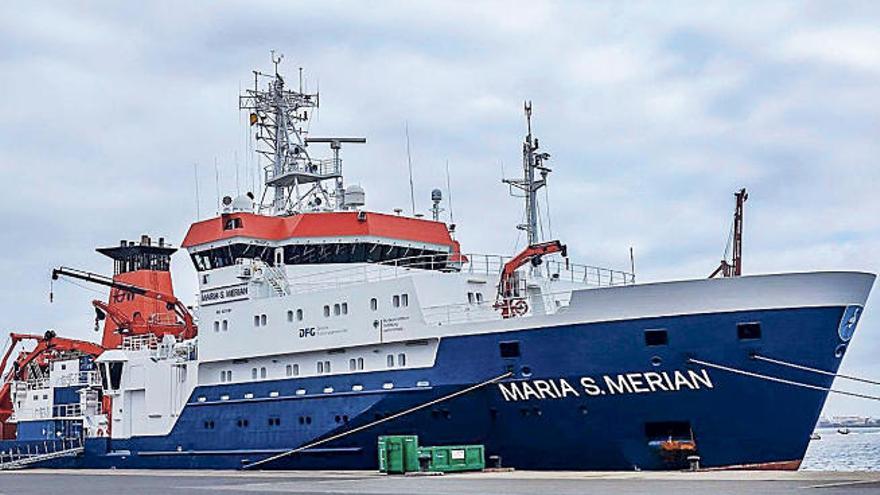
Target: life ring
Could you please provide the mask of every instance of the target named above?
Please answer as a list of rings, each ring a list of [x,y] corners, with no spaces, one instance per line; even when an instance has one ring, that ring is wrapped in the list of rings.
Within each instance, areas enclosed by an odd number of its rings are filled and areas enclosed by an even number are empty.
[[[512,302],[510,307],[511,313],[515,316],[521,316],[527,313],[529,307],[527,301],[523,299],[519,299]]]

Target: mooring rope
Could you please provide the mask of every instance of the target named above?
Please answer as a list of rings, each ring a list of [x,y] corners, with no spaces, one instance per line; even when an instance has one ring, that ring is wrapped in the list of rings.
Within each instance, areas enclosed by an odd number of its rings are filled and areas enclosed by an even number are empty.
[[[280,459],[334,440],[339,439],[357,432],[362,431],[377,425],[412,413],[450,399],[457,397],[512,376],[513,372],[508,372],[493,378],[447,395],[380,419],[359,427],[354,428],[326,438],[312,442],[288,451],[242,466],[242,469],[248,469]]]
[[[691,358],[688,362],[741,375],[793,386],[815,390],[855,397],[864,399],[880,401],[880,396],[876,396],[841,390],[810,384],[795,381],[763,374],[748,371],[732,367],[709,362]]]
[[[754,359],[774,364],[811,372],[828,376],[832,376],[840,378],[869,384],[880,385],[880,381],[873,380],[844,374],[836,373],[789,362],[763,356],[754,353],[751,357]]]

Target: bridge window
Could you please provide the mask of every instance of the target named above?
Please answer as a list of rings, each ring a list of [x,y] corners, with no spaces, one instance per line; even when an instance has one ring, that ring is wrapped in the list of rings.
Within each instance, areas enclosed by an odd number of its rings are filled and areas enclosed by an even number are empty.
[[[242,219],[237,217],[227,218],[224,224],[224,230],[230,230],[243,228],[243,224]]]

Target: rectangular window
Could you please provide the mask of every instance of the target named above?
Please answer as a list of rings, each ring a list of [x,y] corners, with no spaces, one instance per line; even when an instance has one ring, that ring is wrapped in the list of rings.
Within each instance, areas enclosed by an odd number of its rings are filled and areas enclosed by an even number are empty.
[[[215,333],[218,333],[220,329],[220,322],[218,321],[214,321],[213,324],[213,326]]]
[[[479,304],[483,302],[483,297],[482,293],[478,292],[476,293],[475,294],[476,302]]]
[[[290,364],[286,365],[286,376],[290,377],[291,375],[292,377],[292,365],[288,365]]]
[[[396,307],[394,308],[400,307],[400,296],[398,295],[394,295],[392,299],[393,307]]]
[[[334,309],[334,315],[337,316],[341,314],[341,309],[340,304],[336,303],[334,306],[333,311]]]
[[[252,368],[252,379],[257,379],[258,373],[257,368]]]
[[[223,320],[222,323],[222,330],[225,332],[229,331],[228,330],[228,320]]]
[[[358,357],[360,358],[357,358],[357,366],[359,370],[363,370],[364,368],[364,360],[362,357]]]
[[[324,361],[324,366],[326,374],[331,372],[331,362],[329,361]]]
[[[263,379],[267,378],[267,368],[263,367],[261,367],[260,371],[260,375]]]
[[[644,331],[644,336],[646,346],[663,346],[668,344],[668,335],[667,330],[663,329],[652,329]]]
[[[303,317],[303,310],[301,309],[297,309],[296,316],[296,318],[298,321],[302,321]]]
[[[404,307],[408,307],[408,294],[405,293],[401,295],[401,305]]]
[[[370,302],[370,306],[371,310],[376,311],[378,308],[378,302],[376,298],[371,298]]]
[[[317,364],[317,373],[321,374],[324,373],[324,364],[322,361],[318,361]]]
[[[503,358],[517,358],[521,356],[520,347],[520,341],[509,341],[507,342],[500,342],[499,345],[500,356]]]
[[[468,303],[473,304],[474,302],[474,293],[472,292],[468,292],[467,297],[468,295]]]
[[[260,325],[260,319],[259,315],[255,315],[254,318],[254,326],[257,327]]]
[[[357,364],[356,359],[353,358],[349,360],[350,370],[351,371],[357,370],[356,369]]]
[[[298,364],[294,364],[293,367],[293,376],[298,376],[299,374],[299,366]]]
[[[323,309],[324,315],[325,317],[329,317],[330,315],[330,307],[329,305],[325,305]]]
[[[343,302],[341,305],[342,314],[345,315],[349,314],[348,313],[348,306],[346,302]]]
[[[287,320],[288,322],[292,322],[294,318],[294,313],[292,310],[288,310],[287,313]]]
[[[398,366],[402,366],[400,367],[406,366],[406,356],[404,353],[400,353],[399,355],[398,353]]]
[[[762,334],[761,327],[760,323],[756,322],[750,322],[748,323],[741,323],[737,324],[737,333],[739,340],[756,340],[761,338]]]
[[[388,354],[390,355],[387,355],[387,367],[392,368],[394,365],[394,357],[392,354]]]
[[[260,316],[260,324],[261,326],[265,326],[267,323],[267,315],[264,314]]]

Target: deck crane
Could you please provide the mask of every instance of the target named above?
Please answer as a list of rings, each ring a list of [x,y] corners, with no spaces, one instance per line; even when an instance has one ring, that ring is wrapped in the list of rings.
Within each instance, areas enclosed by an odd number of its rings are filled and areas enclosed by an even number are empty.
[[[735,193],[736,203],[733,226],[731,237],[728,241],[725,251],[724,256],[719,266],[708,278],[714,278],[719,275],[723,277],[736,277],[742,275],[742,244],[744,203],[749,198],[746,189],[744,187]],[[727,262],[727,253],[731,246],[732,242],[733,253],[731,262]]]
[[[13,381],[27,379],[27,370],[29,365],[34,364],[42,368],[46,366],[51,358],[56,357],[62,353],[75,353],[98,357],[105,349],[96,343],[85,341],[60,337],[50,330],[41,335],[20,333],[10,333],[10,343],[0,362],[0,408],[0,438],[7,438],[10,434],[6,421],[11,417],[13,410],[11,387]],[[11,369],[3,375],[14,349],[21,341],[37,341],[36,346],[32,350],[23,352],[13,361]]]
[[[191,339],[197,335],[197,328],[192,315],[187,307],[173,295],[163,292],[117,281],[102,275],[63,266],[52,270],[52,279],[56,280],[62,276],[102,285],[121,292],[144,297],[164,302],[168,310],[173,310],[181,320],[172,322],[154,321],[149,318],[145,320],[138,315],[129,316],[119,311],[115,310],[105,303],[97,300],[93,301],[97,315],[96,322],[107,317],[111,318],[122,332],[132,334],[146,334],[151,333],[159,337],[166,335],[172,335],[181,339]]]
[[[517,269],[529,263],[533,266],[537,266],[541,264],[543,256],[556,253],[561,253],[563,257],[567,256],[567,247],[557,240],[531,244],[516,256],[504,264],[499,281],[497,297],[494,307],[500,310],[503,318],[521,316],[528,311],[528,305],[525,299],[521,298],[517,289],[517,280],[514,275]]]

